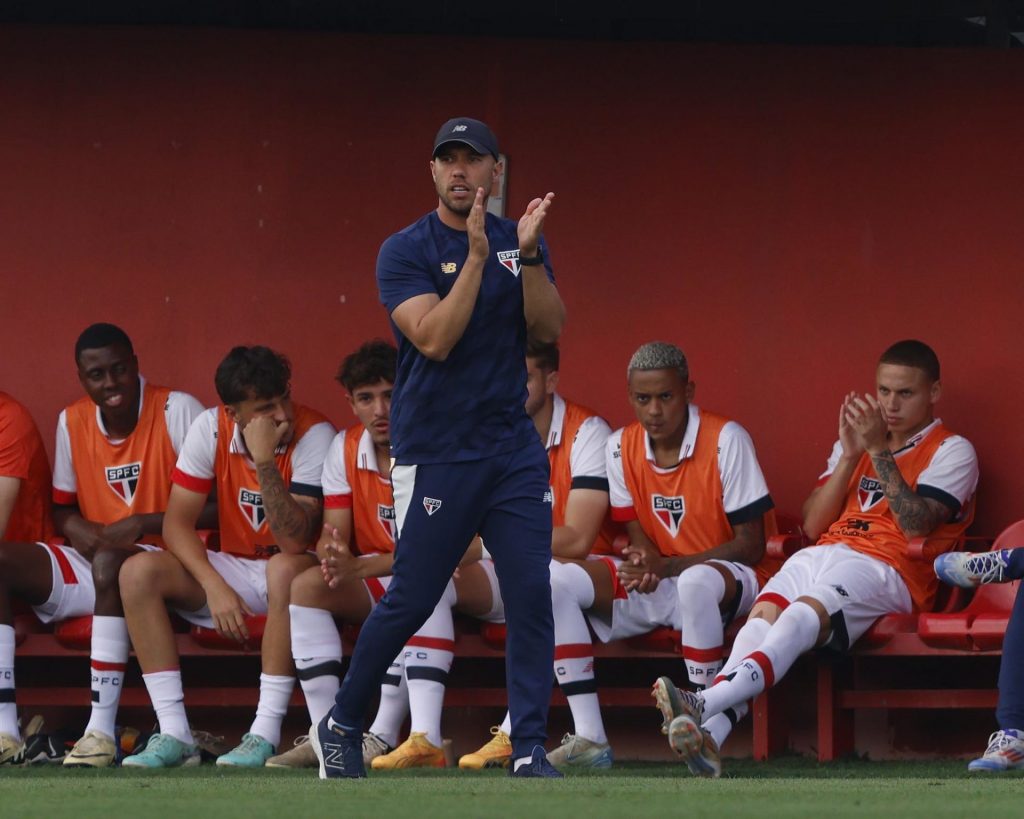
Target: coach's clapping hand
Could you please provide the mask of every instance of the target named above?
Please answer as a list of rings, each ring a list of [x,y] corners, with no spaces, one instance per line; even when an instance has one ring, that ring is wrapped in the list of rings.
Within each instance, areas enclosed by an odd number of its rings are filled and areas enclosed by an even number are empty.
[[[243,643],[248,639],[249,634],[245,619],[246,615],[252,615],[252,612],[241,597],[226,583],[222,580],[206,588],[207,604],[215,629],[222,636]]]

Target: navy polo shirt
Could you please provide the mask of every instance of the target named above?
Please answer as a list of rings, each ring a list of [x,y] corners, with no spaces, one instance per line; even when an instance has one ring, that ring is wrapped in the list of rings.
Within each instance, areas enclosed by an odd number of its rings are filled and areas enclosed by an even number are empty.
[[[475,460],[512,451],[538,437],[524,406],[526,398],[526,329],[518,253],[517,222],[487,214],[485,228],[490,246],[476,303],[464,334],[443,363],[428,359],[391,323],[398,347],[397,373],[392,396],[390,430],[392,454],[398,464],[446,463]],[[468,256],[468,233],[445,226],[434,211],[384,241],[379,254],[376,274],[381,301],[390,313],[409,298],[433,292],[443,299],[454,285]],[[548,278],[554,281],[544,240],[540,240]]]

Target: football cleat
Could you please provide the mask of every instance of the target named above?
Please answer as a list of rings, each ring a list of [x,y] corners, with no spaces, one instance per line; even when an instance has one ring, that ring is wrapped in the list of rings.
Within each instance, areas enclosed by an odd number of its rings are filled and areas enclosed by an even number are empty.
[[[696,776],[714,778],[720,777],[721,773],[720,753],[717,744],[709,732],[703,729],[687,713],[672,719],[668,731],[668,741],[673,750],[684,759],[690,772]]]
[[[542,746],[538,745],[534,748],[529,762],[524,763],[517,768],[514,764],[509,768],[509,776],[519,778],[564,778],[563,774],[556,769],[549,763],[545,750]]]
[[[377,757],[372,760],[371,767],[375,770],[387,770],[420,767],[445,767],[445,761],[443,749],[432,744],[424,732],[412,732],[408,739],[391,752]]]
[[[275,754],[275,747],[264,738],[252,733],[245,733],[237,747],[216,759],[217,766],[228,767],[255,768],[263,767],[266,761]]]
[[[652,695],[663,718],[661,729],[663,734],[668,734],[670,724],[677,717],[685,714],[691,717],[699,726],[702,722],[703,706],[703,700],[696,694],[677,688],[668,676],[662,676],[656,680],[652,688]]]
[[[13,766],[22,764],[25,760],[25,743],[11,734],[0,732],[0,766],[7,765]]]
[[[75,744],[71,751],[64,758],[63,765],[69,767],[84,767],[105,768],[114,764],[117,748],[113,738],[97,730],[88,730]]]
[[[934,570],[939,579],[948,584],[968,588],[973,588],[983,584],[1007,582],[1012,578],[1003,576],[1008,563],[1005,549],[981,553],[949,552],[939,555],[934,562]]]
[[[308,732],[296,738],[291,749],[266,760],[265,766],[269,768],[290,768],[297,769],[318,767],[318,760],[309,742]]]
[[[490,730],[493,738],[475,752],[462,756],[459,760],[458,765],[460,769],[478,770],[488,768],[508,767],[512,759],[512,747],[510,737],[498,726],[493,726]]]
[[[980,771],[999,772],[1024,768],[1024,738],[1021,731],[1008,729],[998,731],[990,735],[987,749],[981,757],[971,761],[968,765],[968,771],[976,772]]]
[[[157,733],[151,736],[144,749],[138,753],[125,757],[122,763],[123,767],[157,768],[176,767],[189,767],[199,765],[201,760],[199,747],[193,744],[187,744],[170,735]]]
[[[563,738],[560,746],[547,754],[547,760],[557,768],[566,767],[605,769],[612,767],[613,761],[613,755],[609,743],[598,743],[577,735],[566,734]]]
[[[365,765],[370,765],[373,759],[391,752],[395,749],[378,735],[370,732],[364,732],[362,740],[362,754]]]
[[[365,766],[362,760],[361,741],[356,731],[347,731],[332,721],[329,713],[321,721],[310,728],[309,735],[310,744],[318,760],[319,779],[342,778],[366,778]]]

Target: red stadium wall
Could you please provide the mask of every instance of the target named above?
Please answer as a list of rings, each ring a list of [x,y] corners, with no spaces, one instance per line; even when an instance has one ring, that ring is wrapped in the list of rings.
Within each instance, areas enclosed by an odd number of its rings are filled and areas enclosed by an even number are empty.
[[[896,338],[920,337],[935,345],[946,371],[941,416],[976,442],[984,470],[978,530],[990,533],[1024,513],[1024,437],[1016,429],[1024,388],[1019,372],[1024,245],[1020,242],[1024,68],[1014,52],[699,46],[363,37],[320,33],[163,29],[0,28],[0,386],[28,404],[49,440],[59,408],[80,394],[71,358],[74,338],[92,320],[114,320],[133,336],[147,377],[213,400],[212,368],[233,343],[268,343],[293,357],[295,396],[349,423],[332,375],[341,357],[364,338],[389,333],[372,278],[379,241],[434,206],[427,165],[433,132],[448,115],[471,114],[491,122],[510,157],[509,213],[546,189],[558,192],[547,235],[570,317],[563,343],[563,391],[603,411],[614,425],[628,420],[623,370],[637,344],[657,337],[677,342],[689,354],[700,403],[740,419],[751,430],[779,507],[796,511],[826,460],[842,393],[870,389],[876,355]]]

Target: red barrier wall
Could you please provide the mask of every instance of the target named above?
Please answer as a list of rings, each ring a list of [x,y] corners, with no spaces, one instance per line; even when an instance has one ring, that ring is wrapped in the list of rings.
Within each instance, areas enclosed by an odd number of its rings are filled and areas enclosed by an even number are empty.
[[[688,352],[701,404],[736,417],[751,430],[778,506],[796,511],[825,462],[842,393],[871,388],[875,359],[895,339],[918,336],[935,345],[945,368],[944,419],[975,441],[984,469],[978,531],[989,532],[1024,514],[1024,438],[1015,427],[1024,392],[1019,370],[1022,249],[1022,60],[1014,52],[709,46],[369,37],[321,33],[177,29],[8,27],[0,29],[0,386],[28,404],[48,439],[61,405],[80,395],[71,355],[77,333],[95,319],[118,322],[133,336],[147,376],[213,401],[212,368],[233,343],[268,343],[294,359],[296,396],[349,423],[332,375],[341,357],[366,337],[389,333],[372,277],[379,243],[435,205],[427,169],[433,132],[451,114],[488,119],[510,157],[509,212],[550,188],[559,196],[547,230],[570,319],[563,342],[563,391],[603,411],[614,425],[627,421],[623,370],[636,345],[656,337],[674,341]]]

